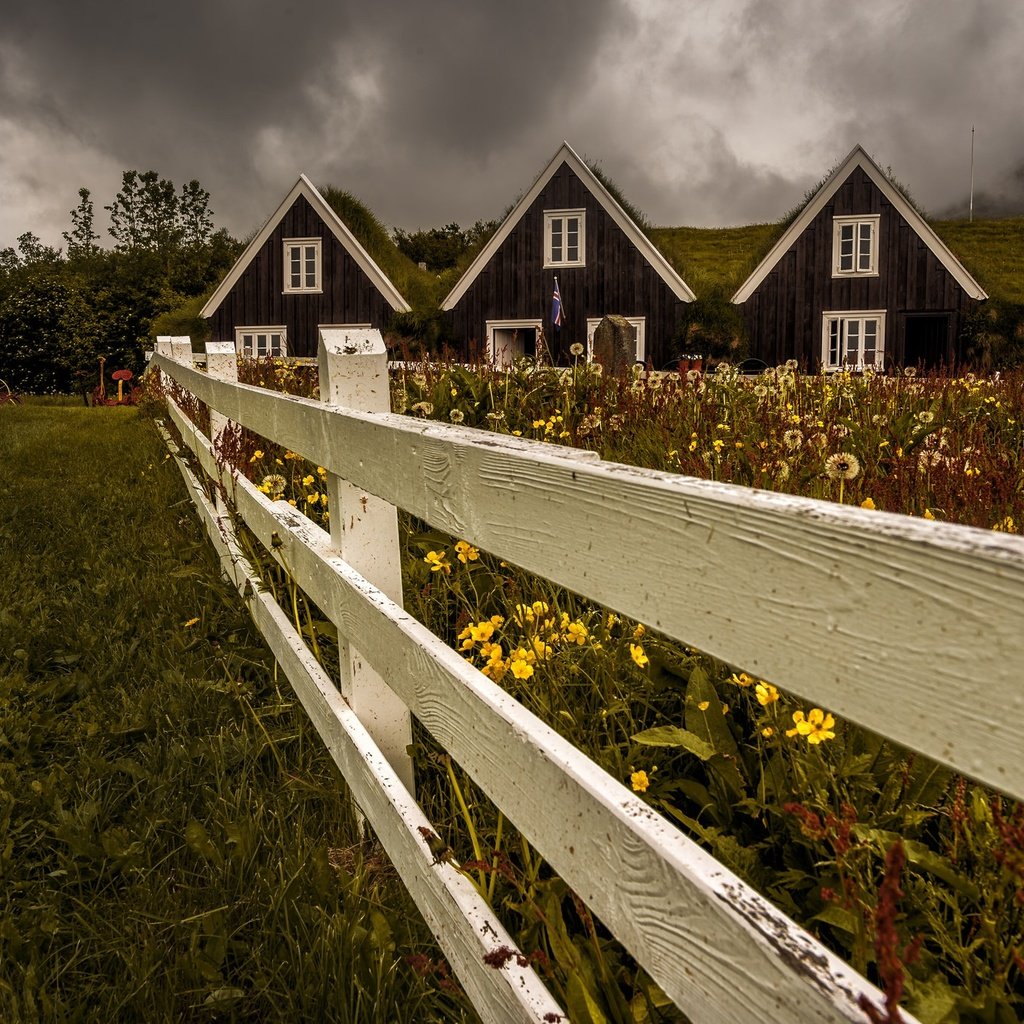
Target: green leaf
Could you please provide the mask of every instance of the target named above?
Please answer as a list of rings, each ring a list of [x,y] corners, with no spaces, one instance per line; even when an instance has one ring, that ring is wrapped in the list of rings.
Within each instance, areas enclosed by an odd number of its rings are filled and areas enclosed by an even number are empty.
[[[677,726],[661,726],[648,729],[631,737],[633,741],[642,744],[659,747],[680,747],[694,754],[704,761],[708,760],[716,754],[714,746],[691,731]]]
[[[223,859],[219,850],[215,847],[203,825],[193,818],[185,828],[185,839],[190,848],[206,861],[220,866]]]
[[[853,834],[860,840],[874,843],[883,853],[897,841],[902,841],[908,862],[913,866],[944,881],[956,890],[972,899],[978,899],[980,894],[978,887],[975,883],[957,873],[950,861],[936,853],[921,842],[906,839],[893,832],[854,825]]]
[[[722,710],[722,701],[714,685],[703,668],[695,666],[691,674],[686,696],[685,724],[687,728],[713,747],[716,752],[736,756],[738,749]]]
[[[830,903],[810,920],[825,923],[852,935],[857,935],[858,923],[857,915],[850,911],[836,904]]]
[[[608,1019],[595,999],[584,984],[579,973],[574,973],[570,975],[566,990],[566,1007],[569,1012],[569,1019],[575,1024],[608,1024]]]

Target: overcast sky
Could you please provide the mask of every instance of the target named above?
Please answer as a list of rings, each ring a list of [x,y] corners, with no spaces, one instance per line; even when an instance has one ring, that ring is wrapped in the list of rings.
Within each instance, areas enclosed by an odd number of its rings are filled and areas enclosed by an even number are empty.
[[[180,0],[176,2],[33,0],[6,7],[0,44],[0,247],[29,230],[58,245],[81,186],[91,189],[105,239],[105,213],[125,169],[154,170],[178,184],[196,177],[210,192],[216,225],[243,237],[265,221],[301,173],[355,193],[388,225],[412,229],[496,217],[529,186],[565,138],[581,156],[597,161],[656,225],[722,226],[777,219],[858,142],[896,175],[931,214],[966,213],[970,182],[971,126],[975,125],[975,209],[1024,214],[1024,0],[498,0],[376,0]]]

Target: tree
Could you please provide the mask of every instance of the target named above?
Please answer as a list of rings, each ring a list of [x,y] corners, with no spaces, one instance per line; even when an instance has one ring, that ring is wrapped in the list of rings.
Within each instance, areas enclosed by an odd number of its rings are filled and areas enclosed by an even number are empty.
[[[70,212],[72,227],[71,232],[62,232],[67,246],[67,256],[69,260],[79,260],[91,257],[100,251],[96,243],[99,237],[93,230],[94,216],[94,209],[89,188],[81,187],[79,191],[80,201],[78,207]]]
[[[141,247],[142,237],[140,221],[142,198],[138,171],[123,171],[121,188],[111,205],[103,207],[110,213],[111,225],[108,230],[110,234],[115,240],[118,248],[130,250]]]
[[[188,248],[194,249],[207,245],[212,233],[212,212],[209,208],[210,193],[203,188],[195,178],[182,186],[179,204],[179,213],[182,245]]]

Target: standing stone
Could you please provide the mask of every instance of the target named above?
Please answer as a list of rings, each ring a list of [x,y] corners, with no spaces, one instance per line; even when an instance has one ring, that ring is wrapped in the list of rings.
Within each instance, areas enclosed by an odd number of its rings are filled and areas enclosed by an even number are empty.
[[[593,342],[593,361],[601,365],[605,375],[621,376],[629,373],[636,361],[636,328],[623,316],[613,314],[604,316],[595,330]]]

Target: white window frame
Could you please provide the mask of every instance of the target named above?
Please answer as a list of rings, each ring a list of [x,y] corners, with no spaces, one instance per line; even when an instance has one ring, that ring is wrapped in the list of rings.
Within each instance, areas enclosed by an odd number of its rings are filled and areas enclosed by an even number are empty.
[[[862,370],[869,366],[880,369],[884,367],[885,354],[886,310],[844,310],[840,311],[825,311],[822,315],[822,364],[826,371],[832,372],[843,369]],[[868,364],[864,360],[864,326],[866,321],[876,321],[874,360]],[[851,324],[857,324],[857,362],[845,362],[845,353]],[[832,328],[834,322],[837,330],[837,359],[832,359]]]
[[[833,245],[832,276],[841,278],[878,276],[878,254],[880,214],[872,215],[833,217]],[[850,266],[846,269],[842,268],[843,252],[842,232],[844,228],[851,228]],[[866,252],[862,247],[862,234],[865,227],[868,231],[869,236]]]
[[[544,210],[544,268],[575,267],[585,267],[586,215],[585,209]],[[576,244],[577,259],[568,259],[568,232],[567,221],[572,218],[578,218],[577,246]],[[553,239],[556,233],[555,228],[557,222],[558,228],[557,233],[561,240],[560,251],[557,256],[553,251]]]
[[[636,330],[636,342],[635,362],[646,363],[646,317],[624,317]],[[587,348],[586,355],[588,363],[593,360],[593,345],[594,333],[602,318],[588,318],[586,322],[587,336]]]
[[[291,238],[283,240],[283,290],[284,294],[303,293],[322,293],[322,238]],[[300,284],[294,284],[292,274],[292,250],[300,248]],[[308,270],[304,263],[309,257],[306,251],[309,247],[314,249],[314,282],[311,286],[307,281]]]
[[[270,326],[236,327],[235,332],[235,346],[238,354],[246,358],[265,358],[269,356],[279,357],[288,356],[287,329],[282,325]],[[258,338],[261,334],[267,338],[266,352],[259,352]],[[273,336],[279,336],[280,342],[280,352],[273,352]],[[246,335],[252,339],[247,350],[246,341]]]
[[[521,328],[536,330],[539,341],[544,322],[540,319],[511,319],[509,320],[486,320],[486,331],[487,353],[490,362],[499,366],[511,365],[515,356],[505,351],[496,351],[495,330],[513,330]]]

